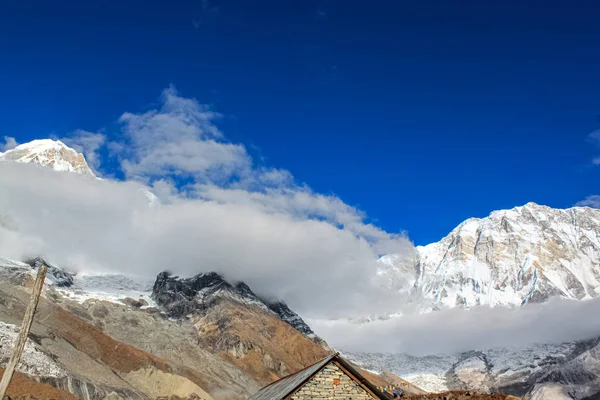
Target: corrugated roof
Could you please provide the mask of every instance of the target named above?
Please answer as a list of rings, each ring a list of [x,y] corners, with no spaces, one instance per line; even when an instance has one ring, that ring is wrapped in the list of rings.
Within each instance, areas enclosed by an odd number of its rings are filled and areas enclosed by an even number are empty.
[[[361,375],[355,368],[336,353],[329,356],[297,372],[272,383],[266,386],[250,397],[248,400],[281,400],[285,398],[305,383],[323,368],[332,361],[336,361],[345,368],[358,380],[378,397],[381,399],[387,400],[391,398],[388,394],[380,391],[370,382]]]

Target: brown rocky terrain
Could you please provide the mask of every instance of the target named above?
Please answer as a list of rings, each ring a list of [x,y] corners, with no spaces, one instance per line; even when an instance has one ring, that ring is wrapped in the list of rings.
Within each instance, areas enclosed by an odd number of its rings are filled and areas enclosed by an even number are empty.
[[[30,337],[34,346],[51,359],[54,367],[63,372],[48,376],[33,370],[35,379],[58,388],[67,390],[84,399],[153,398],[165,395],[176,395],[184,397],[194,392],[208,399],[211,395],[219,399],[240,399],[254,392],[264,385],[315,362],[328,354],[325,348],[305,336],[270,312],[252,305],[242,304],[225,297],[214,304],[203,314],[190,319],[174,321],[155,308],[142,308],[145,304],[138,300],[124,298],[122,304],[94,299],[79,303],[62,294],[59,289],[48,285],[40,302]],[[0,285],[0,322],[19,325],[28,299],[31,275],[22,271],[14,271],[4,276]]]
[[[238,367],[263,386],[317,361],[327,355],[327,351],[322,347],[300,333],[289,325],[284,323],[275,316],[256,307],[249,307],[224,298],[215,305],[195,323],[200,346],[222,357]]]
[[[18,372],[16,372],[13,377],[7,391],[6,395],[12,400],[22,399],[59,400],[76,400],[79,398],[72,394],[58,389],[50,385],[35,381]],[[0,376],[4,374],[4,368],[0,367]]]
[[[61,304],[70,310],[83,316],[92,324],[99,327],[104,333],[121,342],[125,343],[166,360],[182,375],[187,376],[211,394],[217,394],[219,398],[231,396],[236,398],[259,389],[259,384],[247,375],[240,369],[224,360],[201,346],[195,330],[192,323],[188,321],[171,321],[154,309],[141,310],[135,307],[99,300],[87,300],[82,305],[62,298]]]
[[[447,391],[449,392],[435,393],[428,393],[417,395],[404,396],[405,398],[423,400],[519,400],[519,398],[512,396],[499,393],[480,393],[469,391]]]
[[[177,370],[165,360],[110,337],[95,326],[42,297],[30,335],[37,351],[47,355],[53,363],[50,374],[37,376],[36,380],[70,392],[85,399],[103,398],[111,394],[116,398],[144,398],[167,394],[188,395],[195,392],[206,399],[212,399],[200,386],[203,382],[199,377],[186,371],[179,374]],[[0,287],[0,321],[11,324],[19,324],[30,294],[22,288],[2,283]]]

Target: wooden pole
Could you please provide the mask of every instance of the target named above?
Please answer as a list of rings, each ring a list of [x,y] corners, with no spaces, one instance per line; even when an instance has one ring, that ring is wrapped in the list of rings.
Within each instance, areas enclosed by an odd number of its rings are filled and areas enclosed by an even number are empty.
[[[13,376],[15,368],[19,361],[25,346],[39,300],[47,271],[47,267],[45,264],[41,264],[38,270],[37,276],[33,288],[32,295],[29,302],[12,355],[7,365],[4,373],[0,382],[0,399],[4,399],[5,394],[8,387]]]

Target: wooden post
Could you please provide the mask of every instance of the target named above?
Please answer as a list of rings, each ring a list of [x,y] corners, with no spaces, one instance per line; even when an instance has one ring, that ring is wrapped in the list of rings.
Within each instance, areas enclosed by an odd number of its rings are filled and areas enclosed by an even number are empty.
[[[16,342],[12,355],[7,365],[4,373],[0,382],[0,400],[4,399],[5,394],[8,387],[13,376],[15,368],[19,361],[25,346],[39,300],[47,271],[47,267],[45,264],[41,264],[38,270],[37,276],[34,284],[32,293]]]

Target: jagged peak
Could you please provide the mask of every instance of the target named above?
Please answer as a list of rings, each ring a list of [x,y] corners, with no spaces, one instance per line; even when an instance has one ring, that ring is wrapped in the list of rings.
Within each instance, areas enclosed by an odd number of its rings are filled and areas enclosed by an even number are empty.
[[[228,299],[247,306],[257,307],[265,312],[273,314],[312,340],[321,344],[326,343],[316,335],[300,316],[290,309],[283,300],[272,297],[258,297],[245,282],[239,281],[230,283],[220,274],[216,272],[202,272],[190,278],[181,278],[166,271],[159,273],[153,288],[152,299],[172,318],[181,319],[199,313],[201,314],[222,299]]]
[[[509,224],[519,219],[531,219],[530,225],[536,225],[541,221],[548,221],[558,218],[566,218],[571,219],[570,214],[580,215],[584,218],[590,217],[596,220],[600,219],[600,209],[577,206],[561,209],[539,204],[534,202],[529,202],[525,204],[508,209],[494,210],[484,217],[472,217],[465,220],[459,224],[447,235],[439,241],[420,246],[416,246],[417,251],[421,253],[432,246],[436,246],[454,237],[460,237],[464,235],[472,235],[486,228],[489,228],[501,222],[508,221]],[[386,262],[384,255],[380,260]]]
[[[51,167],[57,171],[64,171],[75,172],[84,175],[95,177],[95,175],[89,167],[83,155],[59,140],[47,139],[37,139],[30,142],[19,145],[12,149],[0,154],[0,160],[22,163],[32,163]]]

